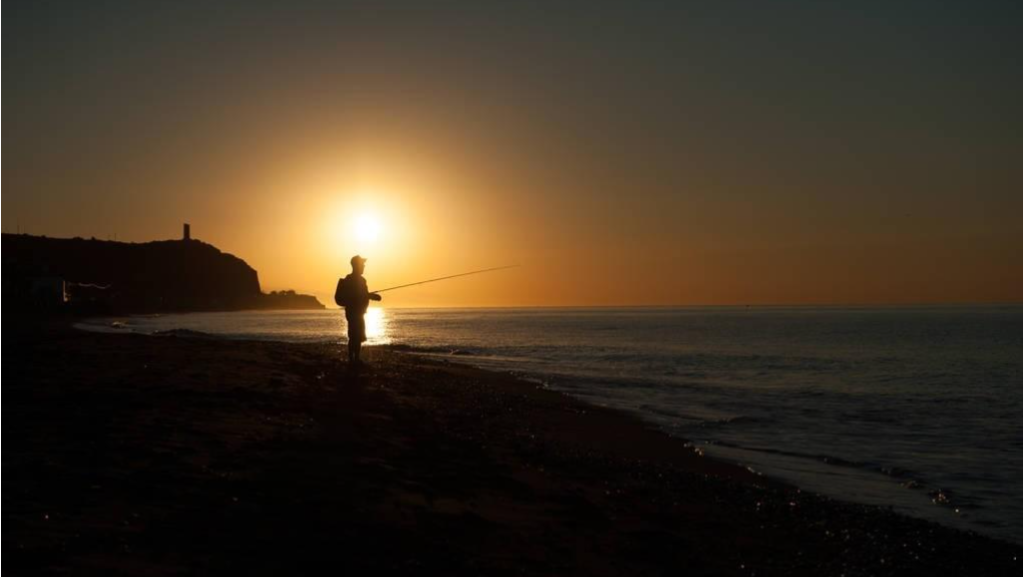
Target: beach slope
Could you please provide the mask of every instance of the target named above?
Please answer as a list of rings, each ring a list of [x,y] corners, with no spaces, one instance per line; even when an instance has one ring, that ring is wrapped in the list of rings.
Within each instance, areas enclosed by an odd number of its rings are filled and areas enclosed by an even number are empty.
[[[311,573],[489,575],[1019,575],[1021,547],[863,506],[835,502],[766,480],[739,467],[700,457],[682,441],[650,429],[630,416],[591,406],[511,377],[380,348],[365,351],[371,366],[357,374],[346,369],[338,346],[247,342],[176,336],[155,337],[85,333],[59,326],[16,333],[4,330],[6,444],[2,547],[12,574],[223,574],[291,575]]]

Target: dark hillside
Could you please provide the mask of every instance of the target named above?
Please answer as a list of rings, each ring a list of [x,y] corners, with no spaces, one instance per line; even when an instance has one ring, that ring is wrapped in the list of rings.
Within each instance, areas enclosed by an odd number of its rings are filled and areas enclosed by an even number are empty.
[[[36,278],[59,278],[64,280],[71,299],[87,293],[93,298],[100,298],[114,310],[135,312],[203,310],[227,310],[260,307],[262,298],[257,272],[244,261],[198,240],[175,240],[140,243],[127,243],[78,238],[66,239],[4,234],[2,240],[5,293],[16,296]]]

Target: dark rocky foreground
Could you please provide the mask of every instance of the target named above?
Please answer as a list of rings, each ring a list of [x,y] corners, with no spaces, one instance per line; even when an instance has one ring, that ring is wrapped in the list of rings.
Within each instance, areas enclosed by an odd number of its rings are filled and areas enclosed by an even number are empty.
[[[368,350],[371,367],[356,374],[345,368],[335,347],[79,333],[62,327],[15,332],[4,326],[3,345],[7,483],[3,491],[3,550],[9,574],[249,574],[649,575],[1020,575],[1020,547],[868,507],[839,503],[766,481],[742,469],[700,457],[686,446],[622,414],[592,407],[506,376],[380,349]]]

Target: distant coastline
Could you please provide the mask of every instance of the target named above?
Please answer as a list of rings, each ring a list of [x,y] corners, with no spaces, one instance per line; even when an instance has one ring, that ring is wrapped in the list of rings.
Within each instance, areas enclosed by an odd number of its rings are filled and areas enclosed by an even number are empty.
[[[6,233],[2,234],[3,278],[5,299],[21,308],[41,312],[79,314],[115,314],[210,311],[323,309],[324,305],[313,296],[287,290],[264,293],[261,289],[257,271],[240,258],[223,252],[213,245],[191,238],[187,227],[182,239],[134,243],[78,238],[69,239]]]

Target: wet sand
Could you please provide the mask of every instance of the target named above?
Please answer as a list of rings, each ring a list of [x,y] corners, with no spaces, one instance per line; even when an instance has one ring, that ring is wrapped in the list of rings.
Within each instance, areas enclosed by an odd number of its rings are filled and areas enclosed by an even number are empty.
[[[627,415],[593,407],[512,377],[380,348],[364,351],[371,366],[357,373],[346,368],[338,347],[84,333],[60,326],[3,335],[3,412],[7,425],[2,545],[10,574],[259,574],[630,575],[1019,575],[1021,547],[864,506],[842,503],[812,495],[696,454],[691,448]]]

